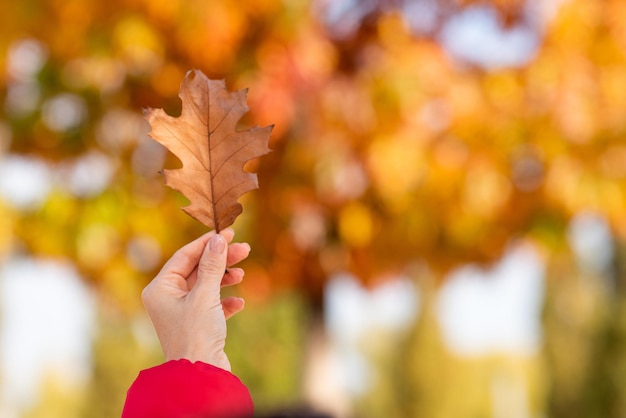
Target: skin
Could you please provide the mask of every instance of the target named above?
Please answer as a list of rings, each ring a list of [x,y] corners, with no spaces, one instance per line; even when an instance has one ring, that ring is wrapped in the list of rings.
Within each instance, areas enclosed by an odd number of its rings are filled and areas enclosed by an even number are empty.
[[[221,287],[237,284],[242,281],[244,274],[243,269],[230,267],[246,258],[251,250],[247,243],[231,243],[235,232],[229,228],[216,234],[213,230],[181,248],[166,262],[162,269],[142,293],[143,302],[154,326],[164,353],[167,360],[187,359],[193,362],[201,361],[230,371],[231,367],[224,350],[227,331],[226,320],[244,308],[244,300],[236,297],[229,297],[222,299],[220,293]]]

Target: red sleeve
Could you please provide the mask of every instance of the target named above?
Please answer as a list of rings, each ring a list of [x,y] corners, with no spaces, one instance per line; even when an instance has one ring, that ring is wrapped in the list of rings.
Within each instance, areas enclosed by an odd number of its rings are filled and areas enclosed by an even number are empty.
[[[253,403],[248,390],[238,378],[230,372],[202,362],[191,363],[188,359],[170,361],[155,367],[141,371],[129,389],[121,418],[242,418],[253,417]]]

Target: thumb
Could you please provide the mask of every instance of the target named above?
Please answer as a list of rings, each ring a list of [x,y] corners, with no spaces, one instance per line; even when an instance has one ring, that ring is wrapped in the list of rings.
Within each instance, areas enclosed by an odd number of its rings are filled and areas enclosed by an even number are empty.
[[[198,265],[198,274],[197,285],[203,287],[208,286],[212,296],[214,291],[219,299],[220,284],[225,272],[227,259],[227,243],[225,238],[219,234],[213,234],[210,238],[204,250]]]

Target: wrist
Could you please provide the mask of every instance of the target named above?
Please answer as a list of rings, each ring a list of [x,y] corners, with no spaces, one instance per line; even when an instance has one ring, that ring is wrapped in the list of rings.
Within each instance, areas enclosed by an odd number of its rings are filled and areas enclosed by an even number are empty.
[[[231,371],[231,366],[228,358],[226,354],[223,350],[212,351],[202,350],[185,350],[187,351],[165,352],[165,361],[185,359],[193,363],[198,361],[218,367],[227,371]]]

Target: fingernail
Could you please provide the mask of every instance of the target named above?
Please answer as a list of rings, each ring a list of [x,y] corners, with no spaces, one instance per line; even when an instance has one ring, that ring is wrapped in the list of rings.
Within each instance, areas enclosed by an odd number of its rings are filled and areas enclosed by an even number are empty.
[[[223,236],[216,234],[211,237],[209,241],[209,250],[214,253],[219,254],[223,253],[225,249],[226,245],[226,242]]]

